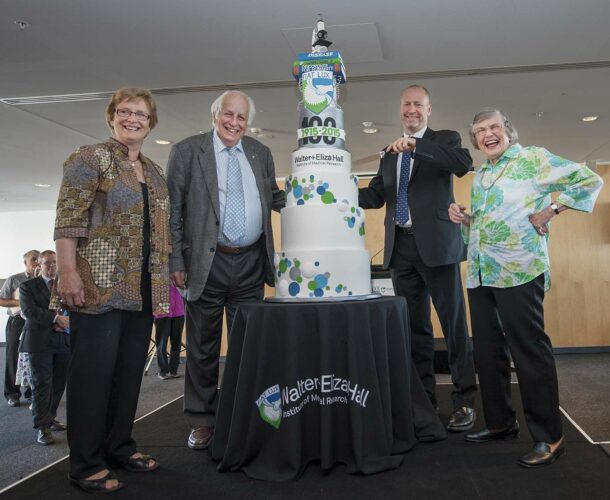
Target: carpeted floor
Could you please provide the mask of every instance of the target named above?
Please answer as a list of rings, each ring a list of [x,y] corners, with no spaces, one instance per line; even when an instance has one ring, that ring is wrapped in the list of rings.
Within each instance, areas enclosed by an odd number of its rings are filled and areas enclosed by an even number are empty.
[[[418,445],[407,456],[399,469],[365,477],[348,475],[340,465],[328,473],[322,473],[316,463],[311,464],[299,480],[287,483],[273,483],[249,479],[240,472],[218,473],[207,452],[189,450],[186,446],[187,431],[182,423],[181,404],[179,399],[137,423],[135,427],[135,436],[141,449],[156,456],[163,466],[152,474],[135,474],[119,471],[119,476],[126,484],[125,488],[111,497],[118,499],[123,498],[167,499],[177,495],[181,498],[265,499],[308,498],[356,499],[364,498],[413,499],[580,499],[587,500],[606,499],[610,490],[610,461],[598,446],[590,444],[568,422],[564,421],[569,453],[552,466],[537,470],[527,470],[516,465],[515,460],[530,447],[529,435],[525,431],[519,440],[474,445],[464,442],[460,434],[450,436],[445,442]],[[91,498],[67,483],[67,461],[63,461],[4,493],[5,499],[58,498]],[[448,397],[448,386],[439,389],[441,398]]]
[[[36,444],[36,432],[33,428],[31,413],[23,399],[21,406],[16,408],[8,407],[4,399],[0,397],[0,491],[7,486],[67,455],[68,449],[65,432],[53,433],[57,441],[53,446],[42,447]],[[157,369],[154,359],[148,374],[143,377],[141,390],[136,417],[140,417],[152,411],[182,395],[184,391],[184,378],[161,380],[156,377]],[[64,396],[58,409],[58,418],[62,423],[66,421]],[[0,380],[4,375],[5,347],[0,347]],[[176,423],[186,428],[186,424],[182,418]],[[180,365],[178,373],[183,373],[184,365]]]
[[[163,484],[174,477],[187,481],[197,477],[193,491],[198,488],[207,495],[210,488],[224,498],[242,498],[245,486],[254,488],[245,495],[257,498],[281,498],[289,494],[306,499],[312,496],[370,498],[383,494],[390,498],[419,498],[410,494],[412,489],[424,498],[504,498],[504,493],[520,498],[590,498],[588,484],[596,484],[596,478],[585,481],[593,472],[586,469],[582,475],[578,469],[603,457],[600,465],[605,468],[605,476],[610,476],[610,460],[595,446],[588,444],[583,436],[570,429],[570,446],[567,455],[551,468],[535,472],[534,478],[548,478],[554,483],[556,473],[569,478],[575,486],[561,492],[551,486],[546,493],[539,494],[535,483],[517,495],[514,489],[534,471],[524,471],[513,463],[530,445],[525,432],[520,440],[500,447],[495,443],[478,447],[461,442],[461,435],[451,435],[448,441],[417,448],[407,456],[402,469],[367,478],[345,476],[339,467],[329,475],[321,475],[314,466],[308,469],[303,479],[292,485],[265,488],[239,474],[217,474],[206,453],[194,454],[185,445],[188,432],[181,410],[181,400],[135,424],[135,431],[141,445],[158,455],[163,463],[162,469],[143,482],[142,488],[154,486],[155,491],[167,492],[168,487]],[[594,442],[610,442],[610,400],[607,389],[610,385],[610,353],[595,354],[564,354],[556,356],[560,385],[560,404]],[[0,490],[67,455],[66,433],[56,433],[58,444],[43,448],[35,444],[35,432],[31,427],[31,416],[25,405],[11,409],[2,402],[0,406]],[[184,379],[162,381],[157,379],[154,361],[148,376],[144,377],[137,415],[141,416],[183,394]],[[56,484],[61,496],[80,496],[75,488],[65,488],[64,480],[67,467],[64,463],[35,477],[33,484]],[[455,480],[458,485],[465,483],[464,490],[448,487],[444,471],[457,465],[462,472]],[[441,416],[448,418],[450,397],[440,398]],[[517,481],[514,487],[504,483],[501,472],[504,466],[510,473],[511,481]],[[5,494],[19,498],[33,498],[21,494],[22,485]],[[489,495],[486,483],[502,485],[498,494]],[[129,479],[129,487],[124,493],[144,493]],[[0,373],[4,373],[4,348],[0,346]],[[449,384],[449,376],[438,375],[439,384]],[[59,419],[66,419],[63,401],[59,411]],[[299,483],[311,477],[312,484],[319,482],[319,487]],[[573,454],[582,448],[586,454],[576,460]],[[475,464],[476,473],[465,467]],[[153,498],[148,490],[143,498]],[[602,480],[608,493],[610,485]]]

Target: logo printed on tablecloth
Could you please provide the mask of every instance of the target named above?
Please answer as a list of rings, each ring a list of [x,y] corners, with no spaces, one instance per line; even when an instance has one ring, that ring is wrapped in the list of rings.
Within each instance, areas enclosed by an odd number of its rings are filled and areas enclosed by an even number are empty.
[[[258,406],[260,415],[263,420],[278,429],[280,425],[282,417],[282,404],[281,399],[280,388],[277,384],[270,387],[263,392],[256,401],[256,405]]]
[[[310,403],[316,403],[321,406],[330,406],[336,404],[350,404],[365,410],[370,393],[370,389],[332,374],[327,374],[317,377],[297,380],[294,385],[280,388],[279,384],[271,386],[264,391],[255,402],[259,410],[260,415],[263,420],[278,429],[283,418],[289,418],[296,415],[302,411],[304,407]]]

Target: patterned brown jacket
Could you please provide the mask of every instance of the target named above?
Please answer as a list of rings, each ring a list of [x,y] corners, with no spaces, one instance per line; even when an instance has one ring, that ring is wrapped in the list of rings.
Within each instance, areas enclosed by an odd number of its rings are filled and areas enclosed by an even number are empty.
[[[114,309],[133,311],[142,310],[140,284],[143,261],[143,214],[144,204],[141,187],[129,163],[127,146],[111,138],[102,143],[80,147],[66,160],[57,205],[54,239],[77,238],[77,270],[84,284],[85,306],[74,310],[91,314],[98,314]],[[165,179],[161,168],[140,153],[149,197],[150,235],[150,251],[149,270],[151,274],[153,314],[163,314],[169,311],[169,281],[168,260],[171,249],[169,234],[169,198]],[[50,307],[59,308],[59,296],[54,289]]]

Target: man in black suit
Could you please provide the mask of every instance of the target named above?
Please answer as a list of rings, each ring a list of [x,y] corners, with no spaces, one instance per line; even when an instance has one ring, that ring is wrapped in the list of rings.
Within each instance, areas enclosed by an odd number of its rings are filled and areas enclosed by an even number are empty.
[[[447,346],[453,385],[453,411],[447,430],[459,432],[473,428],[476,415],[473,409],[476,385],[471,342],[468,335],[459,264],[467,256],[458,225],[453,225],[448,217],[448,207],[453,201],[453,175],[463,176],[471,169],[472,159],[467,149],[462,148],[459,133],[449,130],[433,131],[426,126],[431,110],[428,90],[419,85],[410,85],[401,94],[400,112],[404,134],[386,148],[378,173],[371,180],[368,187],[359,190],[359,205],[365,209],[386,206],[384,267],[390,267],[395,293],[407,299],[410,318],[412,358],[423,384],[432,402],[436,406],[434,367],[434,343],[430,312],[430,296],[438,314]]]
[[[50,293],[56,273],[56,253],[50,250],[40,253],[41,276],[27,281],[20,285],[20,304],[25,321],[19,351],[29,353],[32,379],[32,409],[34,428],[38,430],[37,442],[42,445],[48,445],[54,442],[51,431],[61,431],[67,429],[64,424],[56,420],[56,413],[66,385],[67,370],[70,356],[69,337],[66,331],[69,327],[69,318],[49,309]]]

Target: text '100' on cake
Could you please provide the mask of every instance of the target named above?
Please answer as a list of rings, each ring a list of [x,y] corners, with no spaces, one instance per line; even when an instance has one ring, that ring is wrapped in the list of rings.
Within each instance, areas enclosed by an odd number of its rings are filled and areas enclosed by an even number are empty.
[[[302,97],[299,105],[298,149],[292,153],[292,171],[286,182],[286,206],[281,212],[281,251],[275,255],[275,288],[276,298],[315,300],[327,298],[355,298],[371,294],[370,262],[364,239],[364,210],[358,206],[358,178],[351,173],[351,156],[345,147],[345,134],[343,126],[343,112],[337,102],[338,85],[345,82],[345,69],[339,52],[326,50],[330,43],[326,38],[324,23],[320,20],[314,29],[312,40],[312,52],[299,54],[294,64],[294,75],[298,82]]]

